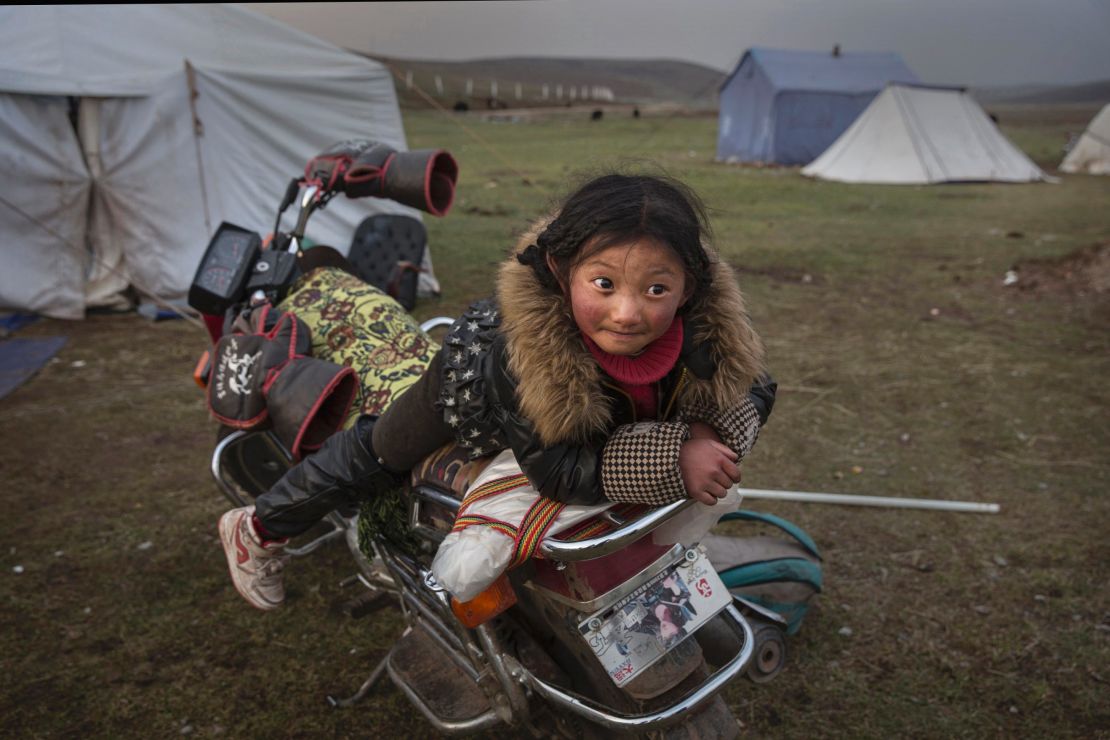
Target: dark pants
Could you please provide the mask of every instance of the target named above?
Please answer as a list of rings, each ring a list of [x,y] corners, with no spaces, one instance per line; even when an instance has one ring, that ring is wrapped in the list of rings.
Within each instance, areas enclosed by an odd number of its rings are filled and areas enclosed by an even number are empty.
[[[437,353],[425,374],[390,405],[381,417],[361,416],[353,427],[333,434],[318,451],[291,468],[272,488],[255,499],[256,514],[266,532],[277,537],[294,537],[310,529],[330,512],[339,509],[353,510],[378,491],[389,490],[401,485],[405,471],[412,469],[426,456],[454,439],[453,431],[435,409],[441,353]]]

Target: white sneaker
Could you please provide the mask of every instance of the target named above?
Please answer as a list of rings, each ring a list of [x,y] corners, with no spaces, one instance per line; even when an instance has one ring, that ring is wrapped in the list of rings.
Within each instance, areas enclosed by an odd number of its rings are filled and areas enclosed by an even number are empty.
[[[285,596],[283,577],[283,569],[288,558],[283,553],[285,541],[279,541],[263,543],[255,531],[252,522],[254,506],[229,510],[219,520],[219,533],[235,588],[252,606],[262,610],[276,609],[283,603]]]

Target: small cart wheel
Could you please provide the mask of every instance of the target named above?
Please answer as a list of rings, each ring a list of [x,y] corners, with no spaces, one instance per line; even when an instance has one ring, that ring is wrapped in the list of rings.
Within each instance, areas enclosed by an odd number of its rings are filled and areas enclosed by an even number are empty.
[[[785,664],[787,652],[783,632],[777,626],[764,626],[755,633],[755,643],[753,655],[746,674],[750,680],[756,683],[764,683],[770,681],[781,671]]]

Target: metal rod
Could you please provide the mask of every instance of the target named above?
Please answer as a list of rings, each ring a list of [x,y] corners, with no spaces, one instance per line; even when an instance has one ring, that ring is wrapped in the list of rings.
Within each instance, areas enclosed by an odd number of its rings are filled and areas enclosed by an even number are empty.
[[[289,546],[285,547],[285,552],[294,557],[302,557],[311,553],[328,543],[340,537],[344,536],[344,530],[333,529],[332,530],[319,536],[302,546],[295,547]]]
[[[540,546],[540,553],[547,559],[567,562],[594,559],[617,551],[652,531],[676,514],[695,503],[695,499],[684,499],[655,509],[613,531],[588,539],[577,541],[565,541],[548,538],[543,540]]]
[[[426,320],[419,325],[422,331],[427,332],[440,327],[449,327],[454,324],[455,319],[448,317],[441,316]]]
[[[465,648],[461,641],[456,637],[435,613],[409,592],[403,592],[402,597],[417,614],[417,619],[425,623],[428,628],[427,632],[434,637],[438,637],[440,642],[444,643],[444,647],[450,647],[457,651],[462,652]],[[480,671],[473,665],[463,666],[463,670],[470,674],[472,679],[477,680]]]
[[[426,501],[440,505],[453,513],[457,513],[461,502],[445,493],[426,486],[415,486],[412,490],[413,495],[419,500]]]
[[[333,695],[327,695],[326,699],[331,706],[335,708],[342,708],[349,707],[362,700],[385,672],[388,659],[388,653],[387,653],[360,687],[352,696],[345,698],[339,698]]]
[[[617,732],[648,732],[681,722],[688,717],[689,713],[710,699],[728,683],[746,669],[753,655],[754,639],[752,628],[734,605],[730,604],[722,613],[726,617],[725,621],[744,642],[739,653],[696,688],[671,705],[649,714],[635,715],[618,714],[591,701],[546,682],[523,667],[520,668],[521,680],[552,705],[556,711],[565,711]]]
[[[383,563],[380,568],[376,567],[375,562],[363,552],[359,544],[358,523],[357,514],[345,531],[348,549],[359,569],[363,585],[371,589],[378,588],[394,592],[398,591],[396,582],[387,572],[383,561],[378,556],[378,561]],[[374,554],[379,553],[375,547]]]
[[[515,724],[522,721],[527,721],[529,714],[528,700],[522,684],[512,676],[503,658],[507,653],[496,633],[489,623],[484,623],[474,629],[489,660],[489,664],[504,689],[509,704],[510,716],[502,718],[508,723]]]
[[[397,578],[403,597],[413,599],[420,603],[423,609],[427,610],[429,614],[438,614],[441,620],[455,622],[457,621],[449,609],[444,609],[443,605],[419,586],[417,580],[412,578],[401,569],[397,567],[395,577]],[[397,565],[394,560],[391,565]]]
[[[405,572],[405,568],[410,566],[388,552],[383,552],[383,561],[397,582],[403,596],[412,599],[426,608],[429,615],[439,614],[438,623],[457,638],[463,652],[476,672],[480,672],[480,667],[474,658],[482,652],[451,611],[449,598],[442,590],[435,592],[428,588],[417,585],[417,580],[426,584],[431,572],[422,570],[422,577],[413,578]],[[402,598],[401,602],[404,608],[411,608],[406,598]]]
[[[863,506],[869,506],[977,513],[999,513],[1000,505],[996,503],[988,503],[871,496],[789,491],[764,490],[733,487],[742,496],[748,499],[811,503],[820,503]]]
[[[467,734],[494,727],[503,722],[495,711],[491,709],[470,719],[458,721],[444,720],[437,716],[424,700],[404,679],[394,667],[391,660],[387,656],[386,669],[391,680],[435,728],[442,733],[450,735]]]
[[[465,646],[460,645],[455,637],[449,633],[439,620],[418,608],[419,613],[413,615],[412,620],[413,628],[421,630],[441,648],[444,652],[473,682],[477,684],[485,671],[484,667],[480,669],[465,653]],[[412,599],[411,595],[405,594],[405,599]],[[409,601],[410,606],[419,602]]]
[[[211,458],[210,471],[221,492],[237,507],[244,507],[249,504],[223,479],[222,470],[222,458],[227,448],[232,444],[248,434],[243,430],[236,430],[228,435],[216,445]]]

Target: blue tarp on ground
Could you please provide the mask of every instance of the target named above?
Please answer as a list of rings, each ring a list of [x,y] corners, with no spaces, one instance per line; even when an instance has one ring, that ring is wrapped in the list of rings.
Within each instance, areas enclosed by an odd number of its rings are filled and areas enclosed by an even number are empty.
[[[19,312],[0,316],[0,337],[6,337],[11,335],[20,329],[38,320],[39,315],[31,313],[17,313]]]
[[[718,161],[763,162],[803,166],[816,158],[843,133],[881,90],[890,82],[918,83],[918,78],[896,53],[833,53],[754,48],[745,53],[735,69],[721,86],[717,156]]]
[[[28,338],[17,338],[0,341],[0,400],[31,377],[57,353],[67,341],[67,337]]]

